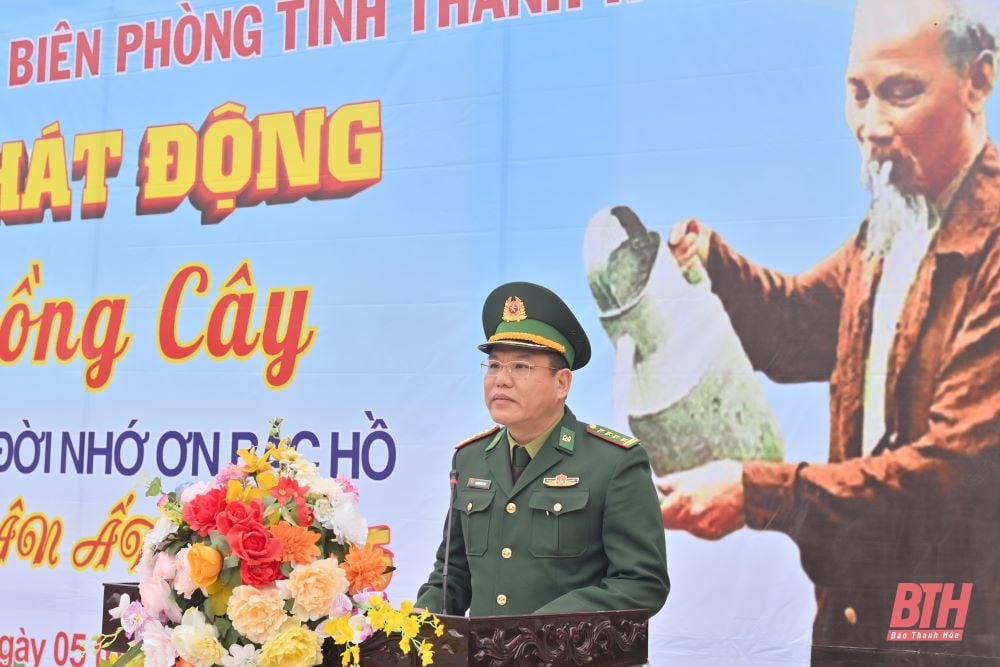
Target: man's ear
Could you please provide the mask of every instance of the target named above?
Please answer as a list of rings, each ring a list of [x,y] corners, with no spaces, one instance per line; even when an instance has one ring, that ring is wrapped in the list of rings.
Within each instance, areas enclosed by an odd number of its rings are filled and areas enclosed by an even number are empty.
[[[993,52],[984,50],[969,64],[968,75],[969,86],[968,90],[970,111],[977,114],[982,112],[995,84],[996,66],[996,56]]]
[[[563,368],[556,372],[557,390],[559,397],[565,399],[569,392],[572,381],[572,373],[569,369]]]

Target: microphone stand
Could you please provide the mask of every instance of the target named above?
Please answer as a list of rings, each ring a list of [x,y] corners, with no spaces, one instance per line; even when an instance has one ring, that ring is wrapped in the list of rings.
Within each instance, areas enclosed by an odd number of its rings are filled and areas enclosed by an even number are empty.
[[[450,547],[450,541],[452,529],[452,520],[454,511],[453,507],[457,484],[457,470],[450,470],[450,489],[448,513],[446,521],[445,540],[445,549],[442,573],[442,606],[441,615],[447,615],[447,600],[448,578]]]

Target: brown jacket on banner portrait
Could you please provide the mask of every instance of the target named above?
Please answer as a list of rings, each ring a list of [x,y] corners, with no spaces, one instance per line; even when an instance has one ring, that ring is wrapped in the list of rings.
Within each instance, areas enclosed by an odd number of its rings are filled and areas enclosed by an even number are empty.
[[[865,223],[846,245],[805,274],[790,276],[759,268],[734,252],[713,234],[708,265],[714,291],[719,295],[755,368],[779,382],[829,381],[831,414],[829,464],[751,462],[744,465],[745,513],[750,528],[785,531],[800,548],[802,565],[816,587],[818,610],[814,626],[813,647],[876,647],[1000,657],[1000,323],[1000,156],[990,142],[969,172],[920,267],[899,322],[891,354],[886,387],[886,431],[872,455],[862,455],[863,382],[871,330],[874,291],[881,274],[881,261],[864,259]],[[889,642],[886,638],[899,582],[946,583],[974,583],[962,642]]]

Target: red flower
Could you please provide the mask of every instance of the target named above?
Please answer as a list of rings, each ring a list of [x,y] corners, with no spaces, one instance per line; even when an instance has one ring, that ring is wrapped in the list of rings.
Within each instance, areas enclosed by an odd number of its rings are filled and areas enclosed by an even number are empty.
[[[197,496],[183,506],[182,511],[183,518],[195,532],[202,536],[207,536],[210,531],[216,527],[216,517],[226,506],[226,490],[221,488],[214,488]]]
[[[307,527],[313,524],[314,514],[311,508],[305,503],[297,504],[297,515],[296,517],[298,525]]]
[[[252,563],[248,561],[242,561],[240,571],[243,584],[259,587],[265,586],[285,577],[281,571],[279,561]]]
[[[304,489],[293,479],[289,477],[281,477],[277,484],[271,490],[271,495],[283,504],[294,499],[300,505],[305,504],[305,496]]]
[[[276,561],[280,558],[282,551],[282,543],[274,538],[265,527],[259,524],[236,526],[227,536],[233,554],[242,560],[254,564]]]
[[[255,499],[248,503],[236,500],[227,504],[223,512],[218,515],[216,524],[219,531],[223,536],[227,536],[233,529],[239,526],[246,526],[261,525],[263,516],[263,505],[259,499]]]

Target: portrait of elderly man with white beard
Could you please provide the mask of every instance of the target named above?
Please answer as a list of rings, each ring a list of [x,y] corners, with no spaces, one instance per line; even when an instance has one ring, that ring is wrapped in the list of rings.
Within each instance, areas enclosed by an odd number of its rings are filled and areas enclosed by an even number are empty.
[[[855,233],[827,258],[801,275],[782,274],[750,263],[699,220],[684,220],[673,227],[667,244],[683,269],[700,260],[755,368],[779,383],[829,381],[831,422],[828,463],[808,463],[723,460],[661,478],[663,525],[714,540],[742,527],[785,532],[799,547],[802,566],[816,588],[817,612],[813,629],[813,664],[886,662],[964,664],[962,656],[1000,656],[1000,316],[1000,153],[987,135],[986,102],[996,84],[998,0],[858,0],[846,74],[846,118],[862,154],[862,182],[871,194],[870,210]],[[961,641],[900,644],[886,639],[899,582],[954,583],[951,599],[960,599],[963,583],[972,583]],[[947,621],[952,626],[959,622],[956,602]]]

